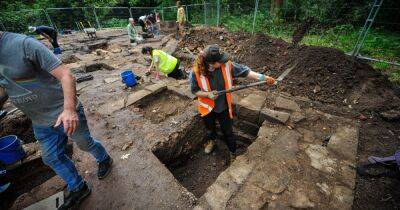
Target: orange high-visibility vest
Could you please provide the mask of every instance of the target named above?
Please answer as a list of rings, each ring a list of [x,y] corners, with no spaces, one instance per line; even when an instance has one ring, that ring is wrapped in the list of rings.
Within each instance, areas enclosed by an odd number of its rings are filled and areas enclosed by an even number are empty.
[[[215,101],[211,99],[204,97],[198,97],[198,109],[202,117],[203,117],[210,113],[213,109],[215,105]],[[233,67],[232,62],[228,61],[228,62],[222,65],[220,70],[222,71],[223,76],[225,84],[225,89],[231,89],[233,85],[233,81],[232,70]],[[211,87],[209,81],[209,79],[205,76],[201,74],[197,67],[194,67],[194,70],[196,77],[198,85],[202,91],[207,92],[212,92]],[[232,99],[231,93],[226,93],[226,97],[229,110],[229,114],[231,119],[233,118]]]

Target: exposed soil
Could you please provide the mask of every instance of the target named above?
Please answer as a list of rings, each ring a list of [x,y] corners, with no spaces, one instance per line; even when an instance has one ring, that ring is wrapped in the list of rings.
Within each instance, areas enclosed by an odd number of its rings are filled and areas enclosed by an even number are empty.
[[[192,192],[195,196],[199,198],[206,192],[207,188],[213,184],[221,172],[225,170],[229,165],[229,152],[225,143],[219,140],[214,150],[211,154],[205,154],[203,148],[199,148],[190,155],[188,159],[179,166],[169,167],[169,169],[173,174],[176,179],[187,189]],[[240,142],[238,142],[238,146],[237,151],[239,156],[245,152],[248,145]]]
[[[394,113],[398,113],[400,101],[396,89],[381,73],[376,71],[369,65],[353,59],[341,51],[330,48],[310,46],[293,47],[289,44],[279,39],[275,39],[262,34],[253,35],[244,33],[229,33],[223,29],[202,28],[189,31],[179,44],[180,53],[187,53],[185,47],[193,53],[196,54],[209,44],[217,44],[225,51],[231,53],[234,61],[246,65],[259,72],[264,72],[263,68],[268,69],[267,73],[277,77],[286,69],[296,64],[296,66],[280,85],[279,90],[298,96],[305,97],[317,102],[321,102],[322,106],[327,105],[323,111],[334,114],[339,109],[344,110],[339,115],[344,117],[361,119],[361,124],[358,154],[360,162],[370,155],[379,155],[386,156],[391,155],[400,147],[399,142],[400,131],[398,129],[398,118],[389,122],[385,121],[381,118],[382,112],[389,110]],[[400,196],[396,189],[400,181],[391,178],[369,179],[358,176],[353,209],[398,209],[400,204]],[[300,39],[301,32],[294,34],[294,39]]]
[[[178,95],[171,92],[171,91],[167,91],[160,94],[158,94],[147,99],[142,100],[135,105],[134,112],[136,107],[140,109],[135,111],[141,112],[145,118],[150,120],[154,123],[159,123],[164,121],[172,116],[178,115],[186,110],[186,107],[190,104],[190,100],[185,99]]]
[[[36,141],[34,137],[32,126],[32,123],[30,119],[20,112],[16,112],[14,113],[6,116],[4,119],[0,120],[0,137],[6,136],[9,135],[16,135],[25,143],[30,143]]]

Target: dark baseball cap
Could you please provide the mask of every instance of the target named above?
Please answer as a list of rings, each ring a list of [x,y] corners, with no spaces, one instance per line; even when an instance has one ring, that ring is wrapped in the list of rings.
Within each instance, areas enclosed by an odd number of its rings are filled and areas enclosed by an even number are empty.
[[[214,44],[215,45],[208,45],[204,50],[204,54],[203,52],[204,58],[206,63],[215,63],[217,62],[221,63],[225,63],[229,60],[230,56],[228,53],[220,52],[220,50],[219,46]]]

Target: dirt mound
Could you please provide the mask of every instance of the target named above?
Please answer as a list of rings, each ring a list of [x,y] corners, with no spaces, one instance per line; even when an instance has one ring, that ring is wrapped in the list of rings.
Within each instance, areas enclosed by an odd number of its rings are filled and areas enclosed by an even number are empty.
[[[287,50],[288,44],[282,40],[278,39],[274,39],[264,34],[251,35],[251,34],[242,32],[230,33],[223,29],[219,28],[200,28],[191,29],[187,35],[179,42],[179,49],[186,54],[188,50],[196,55],[206,46],[210,44],[217,44],[225,51],[230,53],[234,61],[245,64],[257,71],[261,71],[264,66],[270,69],[274,69],[277,68],[276,60],[277,58],[287,54]]]
[[[368,77],[376,76],[376,74],[372,68],[356,61],[347,56],[342,52],[335,49],[320,47],[306,47],[305,46],[295,49],[290,52],[290,60],[292,65],[296,65],[295,69],[286,77],[282,87],[283,90],[289,92],[294,95],[306,96],[313,100],[329,103],[341,104],[355,86],[357,86]]]
[[[217,44],[225,51],[230,53],[234,61],[247,65],[254,70],[261,72],[264,66],[272,76],[277,77],[286,69],[296,64],[296,66],[282,82],[280,89],[293,95],[306,97],[315,101],[342,106],[349,106],[350,105],[360,111],[371,110],[378,111],[390,109],[399,101],[393,90],[389,81],[367,64],[355,60],[338,49],[312,46],[301,46],[295,47],[288,43],[280,39],[272,38],[264,34],[258,34],[254,35],[242,32],[231,33],[221,28],[207,28],[201,27],[190,30],[188,34],[180,41],[179,46],[180,53],[189,53],[198,54],[207,44]],[[306,27],[308,27],[312,24],[307,22]],[[187,65],[192,65],[188,61]]]

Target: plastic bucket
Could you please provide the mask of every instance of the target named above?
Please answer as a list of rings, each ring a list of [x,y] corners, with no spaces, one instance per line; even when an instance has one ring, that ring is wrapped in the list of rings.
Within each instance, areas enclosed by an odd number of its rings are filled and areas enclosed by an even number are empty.
[[[22,159],[26,154],[22,147],[20,139],[16,136],[15,135],[11,135],[9,136],[1,137],[0,140],[0,162],[4,163],[5,164],[12,164]]]
[[[124,82],[127,87],[132,87],[136,85],[137,83],[135,75],[132,71],[123,71],[125,72],[121,73],[121,77],[123,82]]]

